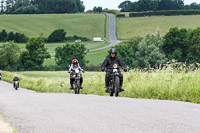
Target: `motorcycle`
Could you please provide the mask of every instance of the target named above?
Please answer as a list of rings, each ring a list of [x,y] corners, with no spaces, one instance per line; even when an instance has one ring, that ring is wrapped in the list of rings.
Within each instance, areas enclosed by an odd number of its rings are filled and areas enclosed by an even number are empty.
[[[81,71],[77,69],[76,70],[72,72],[74,72],[73,78],[75,79],[72,86],[75,93],[75,94],[79,94],[80,93],[81,85],[80,81],[82,74],[81,76]]]
[[[14,85],[15,90],[18,90],[19,86],[19,81],[14,81],[14,83],[15,87]]]
[[[119,91],[120,84],[119,71],[118,64],[114,64],[113,67],[113,71],[112,69],[113,73],[112,72],[111,76],[110,80],[111,79],[109,82],[109,92],[110,96],[114,96],[113,95],[115,92],[115,96],[118,97],[120,90]]]

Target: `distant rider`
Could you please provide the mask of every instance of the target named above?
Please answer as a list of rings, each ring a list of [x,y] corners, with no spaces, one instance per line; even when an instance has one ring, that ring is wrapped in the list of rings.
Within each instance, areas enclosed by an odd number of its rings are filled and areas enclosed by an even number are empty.
[[[106,88],[105,92],[108,92],[109,88],[109,83],[111,75],[113,72],[112,73],[113,65],[115,64],[119,64],[117,65],[124,69],[125,72],[127,72],[127,70],[126,66],[122,60],[119,58],[115,56],[117,56],[117,52],[116,48],[113,48],[109,50],[109,54],[110,54],[108,58],[104,60],[104,61],[101,66],[101,71],[105,71],[106,69],[106,79],[105,77]],[[120,86],[120,91],[124,91],[124,89],[122,89],[123,81],[123,76],[119,70]]]
[[[73,59],[72,62],[72,64],[70,66],[68,71],[70,72],[70,89],[73,89],[73,83],[75,79],[74,79],[73,75],[75,74],[75,70],[78,70],[83,72],[84,74],[84,70],[80,67],[77,59]],[[80,88],[83,89],[82,85],[83,81],[83,77],[81,75],[80,81],[80,85],[81,83]]]
[[[15,89],[15,81],[21,81],[20,80],[17,76],[16,74],[15,77],[13,79],[13,86]],[[18,82],[18,86],[19,86],[19,82]]]

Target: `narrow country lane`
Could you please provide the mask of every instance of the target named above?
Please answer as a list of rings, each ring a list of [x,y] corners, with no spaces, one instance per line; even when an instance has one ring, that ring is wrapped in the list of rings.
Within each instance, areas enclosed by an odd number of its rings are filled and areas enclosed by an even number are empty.
[[[39,93],[21,88],[17,91],[15,91],[11,84],[1,81],[0,84],[0,112],[2,112],[8,122],[20,133],[113,133],[164,133],[200,133],[200,105],[196,104],[182,102],[172,101],[148,100],[115,97],[90,95],[81,95],[53,93]]]
[[[109,34],[110,44],[104,47],[92,50],[89,51],[92,52],[102,50],[113,46],[121,42],[117,40],[116,33],[116,16],[113,14],[109,13],[107,14],[109,17]]]

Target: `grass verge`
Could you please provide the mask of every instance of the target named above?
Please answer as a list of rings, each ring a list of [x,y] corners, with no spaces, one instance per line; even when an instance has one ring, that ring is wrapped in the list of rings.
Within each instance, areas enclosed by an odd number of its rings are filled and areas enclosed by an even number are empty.
[[[5,127],[9,129],[5,129],[7,132],[8,130],[12,130],[12,133],[17,133],[16,129],[12,127],[11,125],[8,123],[8,121],[7,122],[2,113],[0,112],[0,116],[3,119],[3,122],[9,125],[9,127]],[[1,130],[1,129],[0,130]],[[3,129],[4,130],[4,129]],[[4,132],[3,133],[4,133]]]
[[[199,83],[200,77],[200,70],[195,71],[186,73],[184,72],[177,72],[169,68],[165,70],[156,70],[149,72],[145,72],[138,70],[132,70],[128,73],[124,73],[124,83],[123,88],[127,91],[120,93],[121,98],[122,97],[138,98],[151,99],[172,100],[189,102],[196,103],[200,103],[200,81]],[[20,86],[26,88],[40,92],[46,92],[67,93],[72,93],[74,92],[69,90],[69,74],[66,72],[16,72],[21,79]],[[104,95],[109,96],[104,92],[105,80],[105,73],[101,72],[87,72],[83,75],[84,81],[83,85],[84,89],[80,91],[83,94],[87,94]],[[2,72],[2,79],[6,81],[11,82],[14,75],[14,73],[8,72]]]

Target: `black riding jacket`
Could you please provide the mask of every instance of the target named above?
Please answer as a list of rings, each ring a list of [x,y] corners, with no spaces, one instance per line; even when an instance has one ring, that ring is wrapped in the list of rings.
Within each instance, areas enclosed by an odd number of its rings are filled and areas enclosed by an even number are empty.
[[[14,81],[19,81],[19,78],[18,77],[14,77],[13,80]]]
[[[118,64],[120,68],[121,66],[124,70],[126,67],[126,66],[122,60],[120,58],[116,57],[112,58],[111,56],[107,58],[106,58],[102,64],[101,66],[102,70],[104,68],[105,69],[106,67],[106,71],[111,71],[113,67],[114,64]]]

